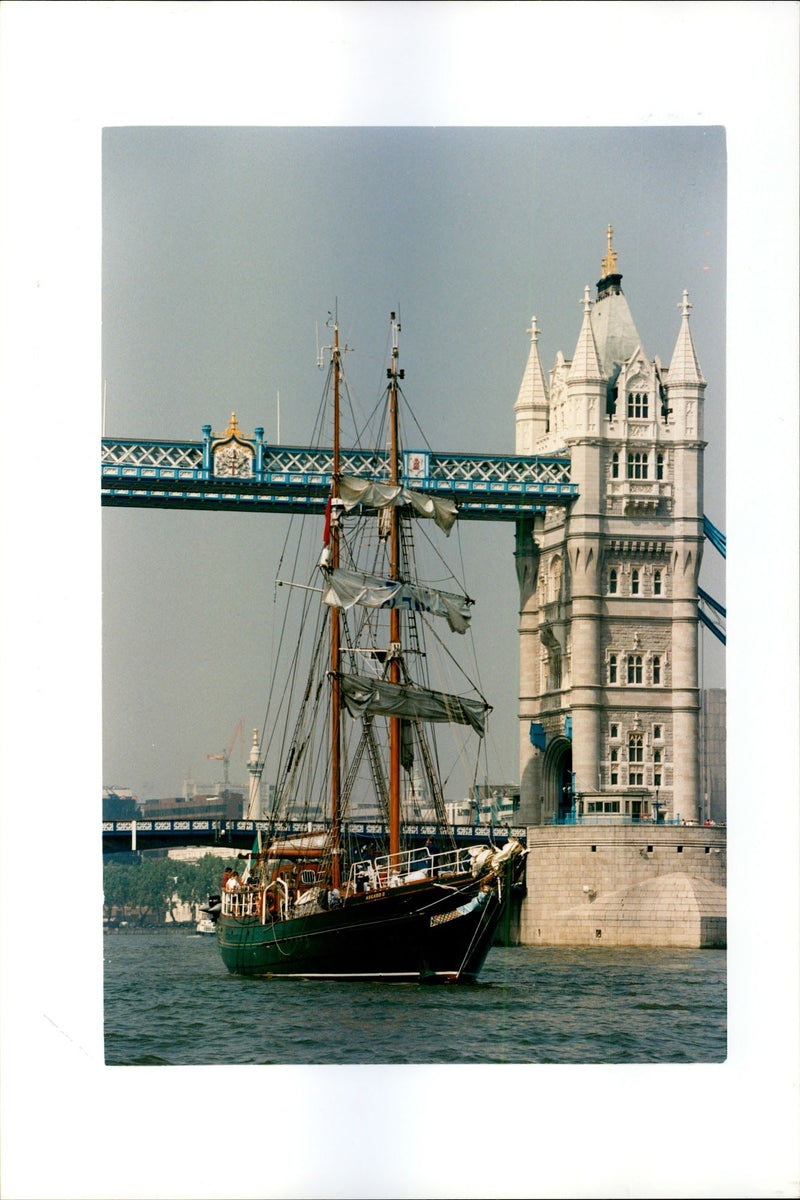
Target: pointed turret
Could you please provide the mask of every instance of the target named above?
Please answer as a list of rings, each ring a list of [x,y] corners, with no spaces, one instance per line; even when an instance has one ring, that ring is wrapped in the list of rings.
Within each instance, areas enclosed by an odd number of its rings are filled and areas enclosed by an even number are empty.
[[[592,304],[588,284],[585,288],[582,303],[584,310],[584,319],[568,376],[570,382],[577,380],[585,381],[590,380],[595,381],[604,379],[604,372],[599,356],[592,325],[591,314]]]
[[[601,264],[602,277],[597,284],[597,298],[592,314],[592,325],[598,351],[606,377],[614,375],[615,369],[626,363],[637,350],[642,348],[640,338],[621,287],[622,275],[618,272],[617,254],[612,245],[613,228],[610,224],[607,228],[607,253]]]
[[[528,332],[531,336],[531,344],[530,351],[517,399],[514,406],[516,415],[516,454],[527,455],[533,453],[537,439],[546,433],[548,426],[548,413],[549,397],[539,353],[538,342],[540,330],[534,315]]]
[[[591,317],[592,302],[587,285],[583,298],[584,318],[572,362],[567,375],[558,422],[565,445],[570,446],[571,465],[582,481],[581,492],[572,511],[574,516],[581,516],[588,511],[596,511],[599,505],[599,474],[596,461],[598,453],[597,444],[605,409],[606,383],[593,332]]]
[[[684,289],[682,300],[678,306],[682,312],[682,321],[669,369],[669,381],[671,385],[682,384],[704,384],[705,382],[696,354],[689,324],[689,313],[692,306],[688,299],[689,293]]]
[[[682,300],[678,306],[682,314],[681,325],[666,380],[669,407],[676,432],[680,437],[701,442],[704,436],[704,396],[706,383],[698,362],[689,326],[689,314],[692,306],[688,298],[688,292],[684,290]],[[689,499],[689,510],[693,512],[699,500]],[[676,516],[679,510],[676,506]]]

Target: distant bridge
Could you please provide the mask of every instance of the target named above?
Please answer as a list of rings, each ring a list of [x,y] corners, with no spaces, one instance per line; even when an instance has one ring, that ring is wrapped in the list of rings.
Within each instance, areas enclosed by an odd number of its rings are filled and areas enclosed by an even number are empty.
[[[251,850],[259,829],[265,834],[281,836],[311,832],[323,832],[329,827],[323,822],[283,823],[277,828],[266,821],[211,819],[166,819],[138,820],[127,819],[102,822],[103,854],[191,846],[229,848],[233,850]],[[492,841],[504,842],[512,836],[526,843],[527,831],[526,826],[456,825],[452,831],[458,844]],[[345,822],[343,836],[367,842],[382,840],[388,834],[382,822]],[[443,836],[434,822],[404,825],[404,835],[410,839]]]

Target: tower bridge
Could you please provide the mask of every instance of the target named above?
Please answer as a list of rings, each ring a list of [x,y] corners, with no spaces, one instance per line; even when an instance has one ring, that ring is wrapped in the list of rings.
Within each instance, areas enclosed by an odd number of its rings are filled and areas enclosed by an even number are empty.
[[[724,642],[719,625],[726,612],[698,584],[705,540],[725,555],[725,539],[702,512],[705,382],[691,336],[688,292],[679,303],[680,323],[669,366],[646,356],[624,294],[610,227],[595,299],[584,289],[582,323],[571,358],[560,352],[547,377],[539,357],[537,320],[532,318],[529,355],[515,405],[516,454],[500,455],[404,451],[401,485],[455,499],[461,519],[515,522],[520,624],[519,729],[520,742],[520,825],[602,819],[697,822],[701,815],[698,642],[700,622]],[[215,435],[207,424],[196,442],[103,437],[101,447],[101,501],[104,506],[271,512],[324,511],[331,489],[332,451],[267,444],[262,427],[246,436],[233,414],[225,432]],[[342,472],[373,480],[389,479],[388,455],[379,450],[342,450]]]

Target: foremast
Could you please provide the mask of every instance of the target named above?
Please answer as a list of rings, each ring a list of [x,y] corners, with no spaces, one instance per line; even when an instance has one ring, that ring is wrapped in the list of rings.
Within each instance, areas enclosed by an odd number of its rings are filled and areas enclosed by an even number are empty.
[[[400,854],[401,740],[401,723],[399,718],[391,717],[389,722],[390,744],[389,815],[389,855]],[[400,323],[392,311],[392,343],[391,362],[387,372],[389,379],[390,416],[391,484],[397,487],[400,483],[398,400],[398,379],[402,379],[404,373],[398,369]],[[401,657],[400,611],[394,606],[390,611],[390,682],[398,685],[401,681]],[[398,506],[393,505],[390,510],[390,571],[392,580],[397,582],[400,572],[400,535]]]
[[[339,888],[341,881],[341,706],[340,685],[341,629],[339,608],[332,606],[330,612],[331,737],[331,879],[333,888]],[[338,322],[334,320],[334,342],[332,352],[334,409],[333,460],[331,500],[330,549],[330,564],[333,569],[339,568],[339,532],[338,509],[340,474],[340,358]]]

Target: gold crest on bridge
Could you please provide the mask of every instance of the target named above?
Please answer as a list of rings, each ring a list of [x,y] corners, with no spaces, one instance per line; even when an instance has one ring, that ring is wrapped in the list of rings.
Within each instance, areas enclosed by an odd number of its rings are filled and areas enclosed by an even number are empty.
[[[226,430],[224,434],[216,435],[211,445],[212,472],[214,476],[243,478],[252,477],[254,473],[255,443],[242,436],[235,411],[233,412]]]

